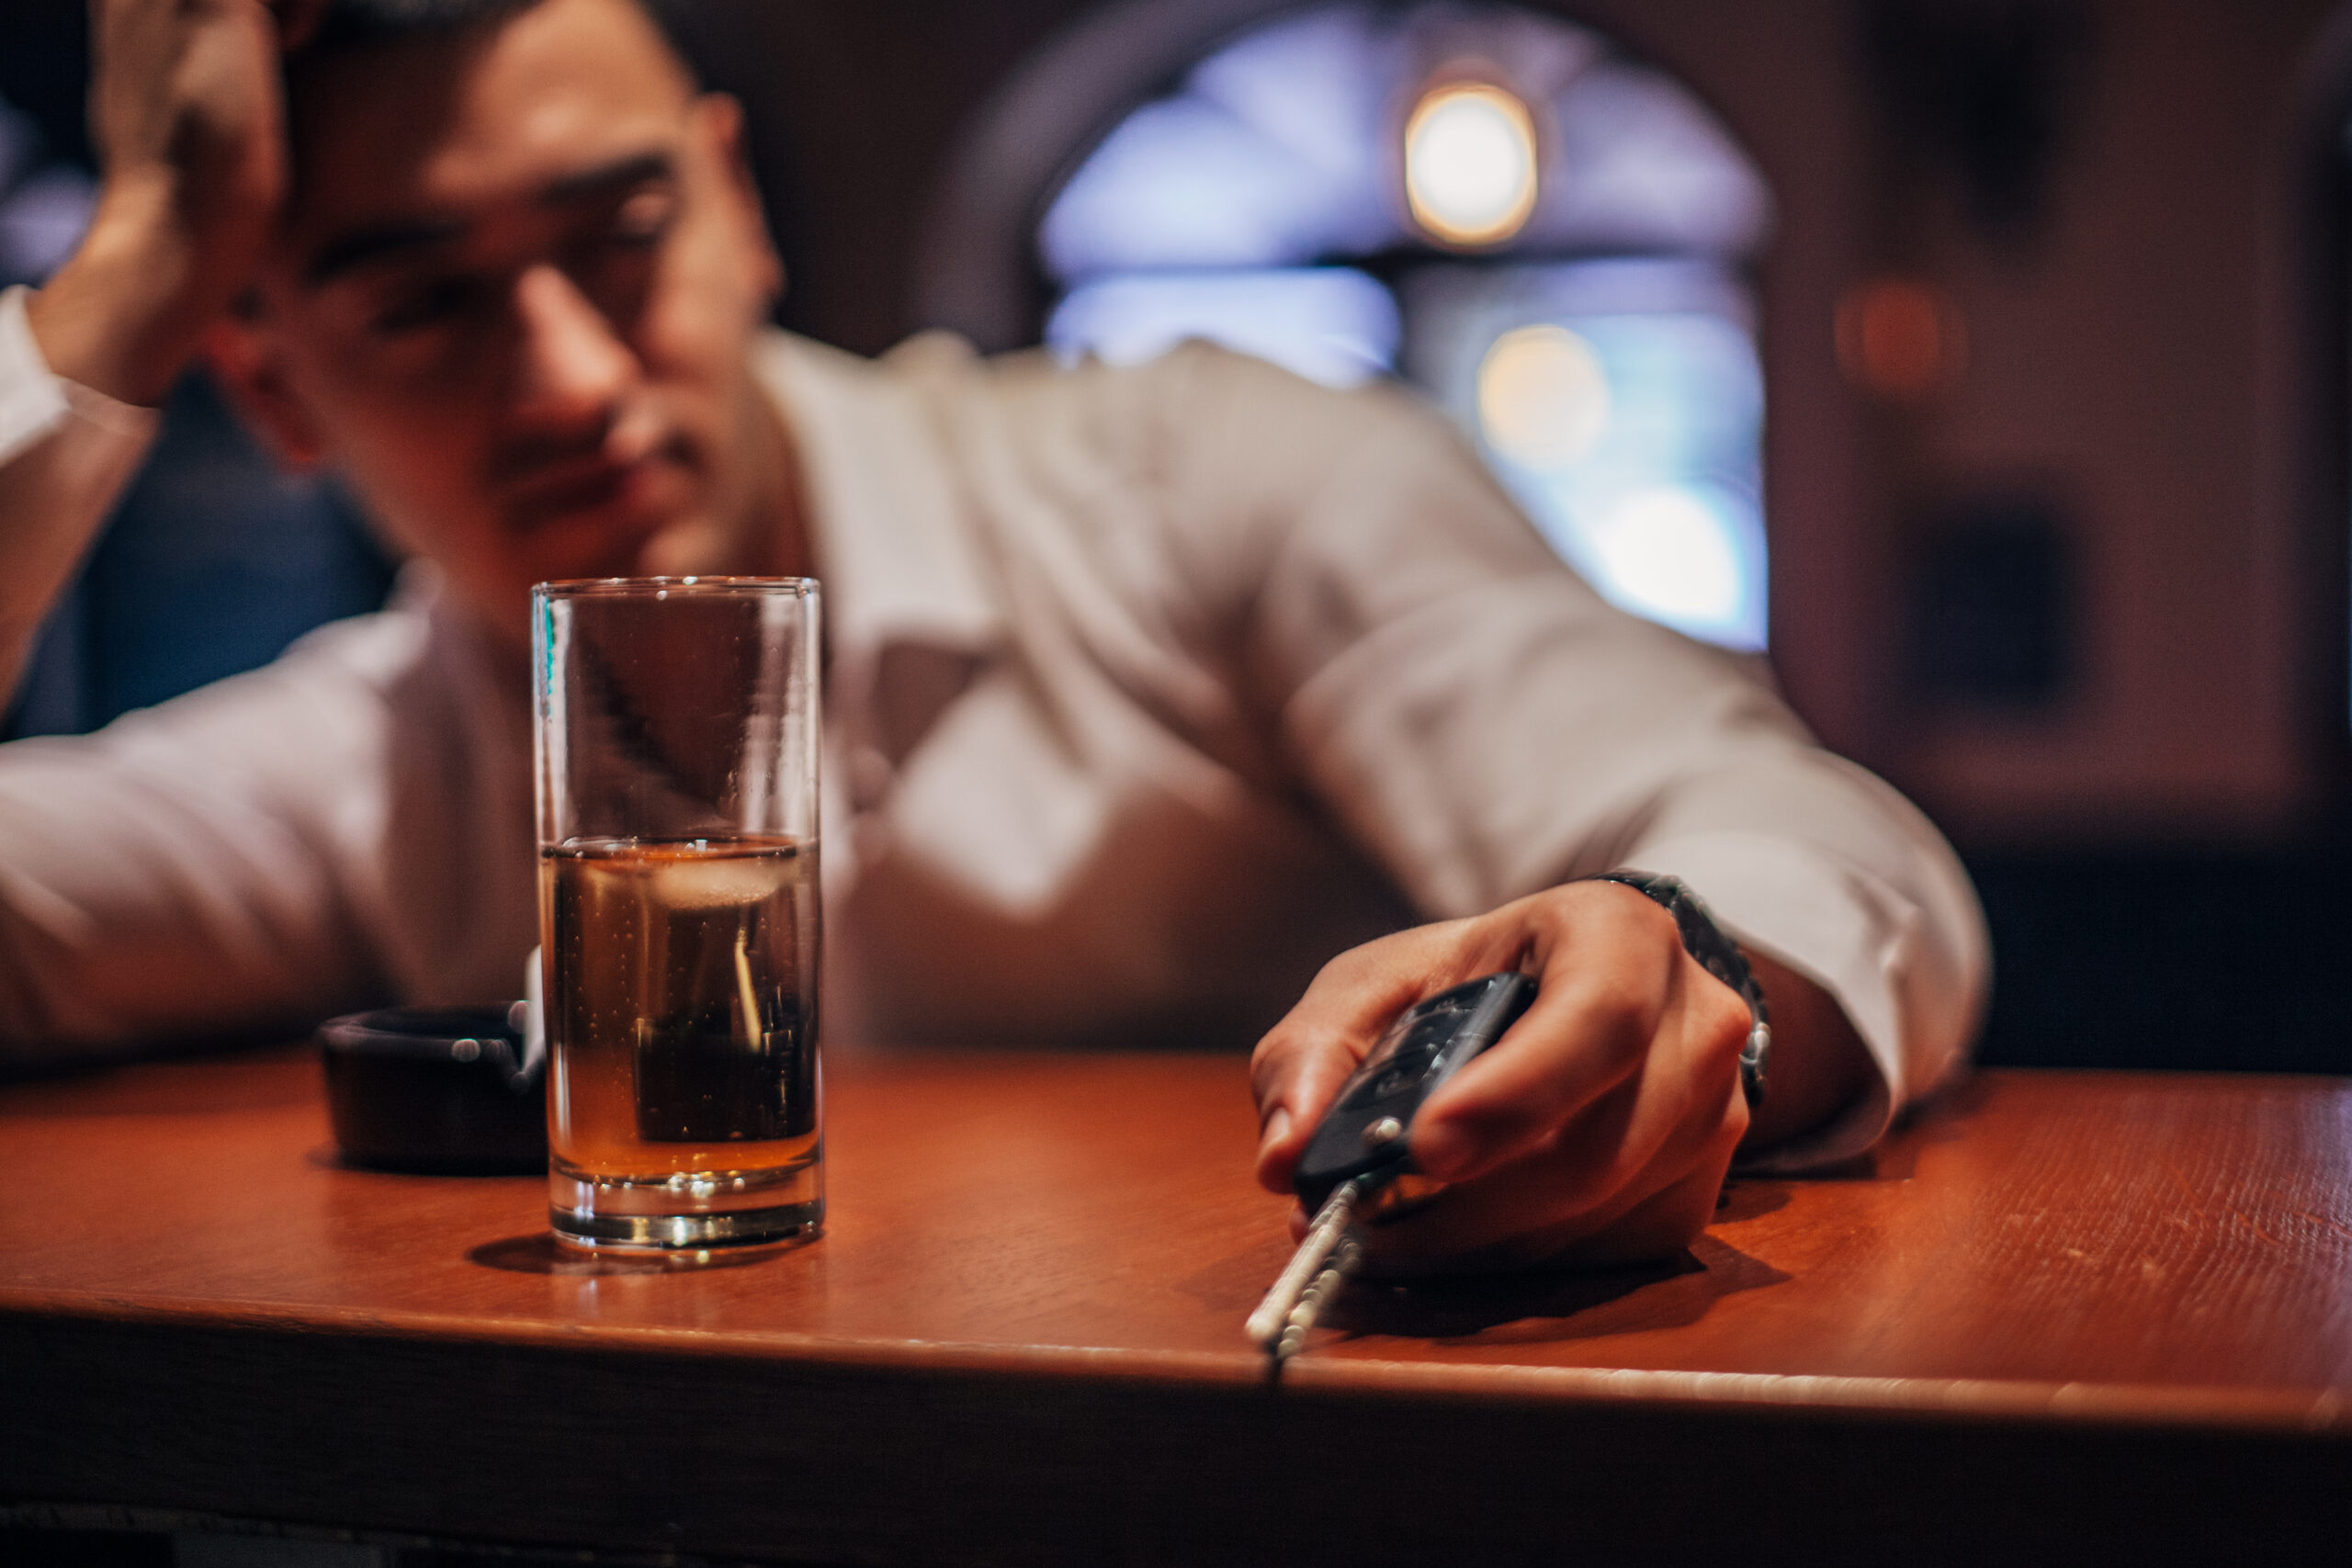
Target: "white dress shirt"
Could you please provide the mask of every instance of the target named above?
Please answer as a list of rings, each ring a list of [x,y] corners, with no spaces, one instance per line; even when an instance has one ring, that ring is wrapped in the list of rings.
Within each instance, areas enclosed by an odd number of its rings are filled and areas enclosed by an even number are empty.
[[[1470,914],[1566,878],[1626,865],[1680,875],[1738,936],[1820,982],[1841,1002],[1882,1071],[1874,1091],[1784,1163],[1855,1152],[1962,1055],[1983,1003],[1987,950],[1973,894],[1939,835],[1884,784],[1815,748],[1749,664],[1611,609],[1555,558],[1447,425],[1396,389],[1332,394],[1252,361],[1193,345],[1144,367],[1059,369],[1036,355],[981,362],[953,339],[925,336],[873,363],[774,333],[752,350],[802,454],[828,623],[825,858],[828,1036],[836,1039],[1247,1045],[1344,946],[1414,920]],[[321,628],[272,665],[77,737],[0,748],[0,1036],[13,1054],[293,1023],[381,997],[439,1002],[511,995],[535,928],[526,675],[411,569],[390,610]],[[0,525],[29,498],[18,474],[74,432],[55,415],[0,442]],[[0,334],[0,410],[54,386],[28,334]]]

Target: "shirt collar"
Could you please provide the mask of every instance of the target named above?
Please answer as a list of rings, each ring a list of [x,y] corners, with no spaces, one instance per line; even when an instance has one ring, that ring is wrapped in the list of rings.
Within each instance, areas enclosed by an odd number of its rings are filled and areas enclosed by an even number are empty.
[[[946,334],[924,334],[874,362],[781,333],[768,333],[758,342],[754,365],[791,430],[804,480],[811,547],[821,580],[832,656],[838,669],[869,673],[885,647],[906,642],[981,659],[1000,644],[1005,621],[967,524],[964,502],[945,458],[936,401],[945,381],[971,364],[970,348]]]

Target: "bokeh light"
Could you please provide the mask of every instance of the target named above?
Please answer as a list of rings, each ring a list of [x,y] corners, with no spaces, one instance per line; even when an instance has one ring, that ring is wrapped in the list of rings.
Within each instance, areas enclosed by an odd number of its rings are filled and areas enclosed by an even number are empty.
[[[1458,83],[1433,88],[1419,101],[1408,118],[1405,133],[1404,167],[1408,204],[1416,223],[1439,242],[1457,246],[1486,246],[1507,241],[1525,226],[1535,207],[1538,177],[1533,124],[1527,107],[1512,94],[1487,84]]]
[[[1840,364],[1850,381],[1877,395],[1895,401],[1918,401],[1956,382],[1966,367],[1967,340],[1964,317],[1950,293],[1931,283],[1890,276],[1872,280],[1851,288],[1839,302],[1835,318],[1836,344]]]
[[[1741,552],[1729,518],[1701,490],[1681,486],[1663,486],[1632,493],[1597,520],[1590,531],[1590,544],[1613,598],[1627,607],[1698,634],[1721,639],[1740,622],[1748,594]]]
[[[1597,34],[1512,6],[1470,14],[1454,0],[1310,0],[1295,13],[1226,42],[1108,131],[1054,197],[1037,231],[1038,258],[1055,291],[1044,335],[1062,359],[1130,364],[1204,338],[1340,388],[1393,373],[1426,389],[1464,429],[1546,541],[1611,602],[1726,648],[1758,650],[1767,639],[1768,559],[1761,461],[1763,389],[1746,266],[1770,229],[1770,194],[1736,141],[1682,84],[1615,54]]]
[[[1609,381],[1598,355],[1584,338],[1564,326],[1542,322],[1504,332],[1487,350],[1477,371],[1476,403],[1481,433],[1498,452],[1530,468],[1541,469],[1570,466],[1590,450],[1608,426],[1611,406]]]

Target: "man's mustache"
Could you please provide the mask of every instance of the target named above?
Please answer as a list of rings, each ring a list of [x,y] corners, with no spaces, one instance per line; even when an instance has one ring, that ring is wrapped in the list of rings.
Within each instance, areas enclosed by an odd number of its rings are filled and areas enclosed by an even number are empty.
[[[592,427],[571,433],[519,436],[501,444],[490,455],[488,479],[494,491],[526,490],[624,468],[676,445],[656,420],[645,415],[616,412]]]

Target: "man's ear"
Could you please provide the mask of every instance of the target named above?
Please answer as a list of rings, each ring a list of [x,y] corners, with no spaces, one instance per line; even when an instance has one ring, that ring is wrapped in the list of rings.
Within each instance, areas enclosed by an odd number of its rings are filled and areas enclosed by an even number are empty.
[[[205,359],[221,389],[248,425],[259,435],[281,467],[297,471],[317,467],[325,458],[324,446],[311,419],[287,382],[281,352],[273,334],[248,303],[213,322],[202,342]]]
[[[765,220],[764,209],[749,159],[743,113],[740,100],[726,93],[705,93],[695,100],[695,111],[703,120],[718,156],[721,174],[748,229],[747,242],[757,248],[763,272],[761,281],[771,307],[784,294],[785,272]]]

